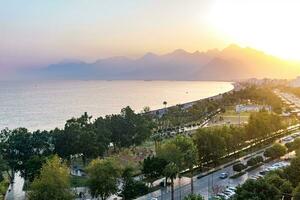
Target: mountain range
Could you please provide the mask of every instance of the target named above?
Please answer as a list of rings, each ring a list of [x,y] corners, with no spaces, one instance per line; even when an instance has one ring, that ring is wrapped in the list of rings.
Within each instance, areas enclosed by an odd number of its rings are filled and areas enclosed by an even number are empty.
[[[219,80],[217,81],[240,80],[250,78],[290,78],[300,74],[300,67],[299,63],[294,63],[266,54],[263,52],[249,47],[243,48],[239,46],[232,44],[222,50],[215,49],[204,52],[197,51],[190,53],[182,49],[178,49],[170,53],[162,55],[157,55],[153,53],[148,53],[137,59],[131,59],[124,57],[115,57],[97,60],[96,62],[91,63],[75,60],[64,61],[56,64],[52,64],[44,68],[32,70],[29,74],[33,74],[38,77],[50,79],[85,79],[116,80],[120,79],[127,80]]]

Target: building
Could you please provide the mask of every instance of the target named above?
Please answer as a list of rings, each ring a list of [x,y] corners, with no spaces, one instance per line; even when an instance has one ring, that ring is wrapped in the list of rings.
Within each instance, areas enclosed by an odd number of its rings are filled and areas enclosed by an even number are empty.
[[[297,77],[297,78],[291,81],[290,81],[289,85],[292,87],[300,87],[300,76]]]
[[[262,110],[265,110],[270,112],[272,110],[271,106],[265,105],[261,105],[249,104],[245,104],[247,105],[239,104],[241,105],[236,105],[235,111],[238,113],[243,112],[258,112]]]

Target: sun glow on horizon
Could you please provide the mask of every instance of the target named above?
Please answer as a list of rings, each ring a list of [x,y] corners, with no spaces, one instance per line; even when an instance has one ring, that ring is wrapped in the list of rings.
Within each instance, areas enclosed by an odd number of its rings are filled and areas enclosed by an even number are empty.
[[[283,58],[300,60],[300,26],[298,25],[300,17],[300,11],[299,13],[300,1],[284,0],[272,1],[268,0],[264,1],[256,0],[249,1],[231,0],[217,0],[212,7],[212,9],[208,17],[209,22],[213,28],[227,39],[235,42],[241,45],[248,46],[262,50],[266,52]]]

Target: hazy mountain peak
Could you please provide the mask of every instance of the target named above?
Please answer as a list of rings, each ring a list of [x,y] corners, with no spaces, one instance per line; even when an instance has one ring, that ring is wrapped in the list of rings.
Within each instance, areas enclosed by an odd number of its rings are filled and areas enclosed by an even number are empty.
[[[151,52],[147,52],[142,58],[143,59],[150,59],[155,58],[159,55],[157,55]]]
[[[74,63],[78,64],[85,63],[84,61],[77,59],[64,59],[57,63],[58,64],[63,64]]]
[[[175,50],[170,54],[175,55],[182,55],[191,54],[183,49],[177,49]]]
[[[230,45],[223,49],[222,52],[233,52],[242,50],[243,48],[235,44],[230,44]]]
[[[252,48],[247,47],[243,48],[235,44],[231,44],[222,50],[212,49],[202,52],[197,51],[190,53],[182,49],[178,49],[168,54],[158,55],[151,52],[147,53],[139,59],[130,59],[121,56],[101,59],[93,63],[87,63],[76,60],[65,60],[57,64],[53,64],[37,73],[45,76],[51,78],[61,77],[71,79],[83,78],[88,79],[138,79],[181,80],[231,80],[239,78],[260,77],[266,76],[271,77],[287,77],[291,74],[285,70],[286,64],[279,59]],[[295,68],[293,75],[298,74],[300,70]],[[286,72],[284,76],[283,72]]]

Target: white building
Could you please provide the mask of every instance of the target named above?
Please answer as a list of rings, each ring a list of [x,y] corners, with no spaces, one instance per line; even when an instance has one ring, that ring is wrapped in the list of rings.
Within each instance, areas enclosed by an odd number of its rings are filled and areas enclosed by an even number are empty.
[[[235,109],[237,113],[244,112],[258,112],[262,110],[270,111],[272,110],[271,106],[265,105],[264,105],[246,104],[248,105],[239,104],[241,105],[236,105],[236,108]]]
[[[296,77],[298,78],[292,80],[289,85],[292,87],[300,87],[300,76]]]

